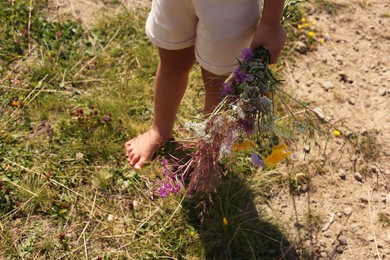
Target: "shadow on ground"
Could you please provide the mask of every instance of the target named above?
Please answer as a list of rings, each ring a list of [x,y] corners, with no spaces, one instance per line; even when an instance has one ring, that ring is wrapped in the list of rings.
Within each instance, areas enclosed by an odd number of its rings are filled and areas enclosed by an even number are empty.
[[[224,179],[217,193],[205,199],[200,198],[185,202],[183,206],[186,210],[189,223],[198,231],[204,249],[205,259],[286,259],[291,260],[299,258],[294,249],[286,237],[277,226],[263,219],[261,215],[256,209],[251,190],[245,180],[234,174],[229,173]]]

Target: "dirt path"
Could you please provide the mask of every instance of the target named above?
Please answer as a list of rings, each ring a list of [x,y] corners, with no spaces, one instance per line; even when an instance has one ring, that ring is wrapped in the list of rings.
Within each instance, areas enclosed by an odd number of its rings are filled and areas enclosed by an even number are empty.
[[[297,230],[296,216],[301,224],[306,222],[309,208],[314,216],[319,216],[321,225],[319,231],[306,236],[306,243],[311,244],[320,258],[345,259],[390,259],[390,93],[390,1],[349,1],[333,0],[330,2],[346,6],[337,10],[337,15],[333,16],[324,11],[315,10],[310,4],[309,18],[315,20],[319,31],[323,33],[327,41],[315,51],[300,56],[296,63],[287,67],[285,78],[286,84],[300,100],[310,101],[313,107],[320,107],[327,119],[339,127],[345,135],[354,134],[354,140],[360,143],[359,149],[343,149],[341,154],[342,141],[337,143],[327,151],[330,158],[332,154],[341,157],[340,161],[322,165],[316,168],[306,163],[312,177],[311,192],[296,198],[295,210],[289,195],[283,194],[272,202],[278,209],[280,217],[285,220],[291,219],[291,228]],[[317,162],[320,158],[307,156],[308,162]],[[307,231],[311,229],[307,224],[300,229]]]
[[[335,155],[338,159],[326,164],[320,156],[310,153],[302,163],[312,176],[310,190],[292,200],[290,194],[281,194],[271,200],[272,213],[283,222],[291,223],[290,230],[295,230],[297,240],[301,239],[306,244],[306,248],[311,248],[318,259],[390,259],[390,96],[390,2],[383,0],[331,0],[326,2],[339,5],[336,16],[317,9],[309,3],[309,18],[315,20],[317,28],[327,39],[316,51],[300,55],[298,60],[286,67],[285,84],[299,99],[311,102],[312,106],[321,107],[326,119],[338,126],[344,135],[350,135],[359,145],[354,148],[343,148],[343,141],[336,141],[328,150],[328,156]],[[147,4],[151,1],[124,0],[120,1],[98,0],[69,1],[61,0],[50,0],[51,14],[54,19],[59,13],[68,13],[89,25],[95,16],[103,10],[114,11],[124,6],[134,6],[134,4]],[[309,222],[308,214],[313,216]],[[314,227],[319,224],[319,229]]]
[[[111,14],[111,13],[126,9],[149,5],[151,1],[147,0],[48,0],[49,14],[50,19],[57,19],[64,15],[70,16],[76,19],[81,21],[86,27],[93,25],[102,15],[106,13]]]

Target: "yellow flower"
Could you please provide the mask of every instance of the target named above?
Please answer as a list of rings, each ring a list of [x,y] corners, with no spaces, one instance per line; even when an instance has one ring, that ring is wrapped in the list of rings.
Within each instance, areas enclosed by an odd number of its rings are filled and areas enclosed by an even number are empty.
[[[195,231],[191,231],[190,234],[192,236],[196,236],[196,235]]]
[[[314,25],[316,25],[316,22],[313,20],[311,20],[311,24]]]
[[[311,38],[315,36],[315,32],[311,31],[309,33],[308,31],[308,36]]]
[[[306,23],[306,19],[303,17],[302,16],[301,21],[302,23]]]
[[[286,157],[291,155],[292,153],[292,152],[288,150],[288,146],[285,144],[281,144],[273,147],[272,146],[272,151],[271,155],[267,156],[264,161],[265,165],[272,167],[276,166],[276,164],[280,162],[286,158]]]
[[[226,217],[223,217],[223,223],[225,226],[229,223],[228,222]]]
[[[326,43],[324,42],[326,41],[322,38],[318,41],[322,44]]]
[[[19,107],[20,105],[20,101],[16,100],[12,101],[10,105],[13,107]]]
[[[333,130],[333,135],[337,137],[341,136],[341,132],[337,130]]]
[[[252,141],[245,141],[241,143],[237,143],[233,145],[232,149],[233,151],[237,151],[249,149],[254,147],[255,145],[256,144]]]
[[[299,24],[297,27],[298,29],[302,29],[302,25]]]
[[[304,23],[303,26],[307,28],[309,27],[309,23]]]

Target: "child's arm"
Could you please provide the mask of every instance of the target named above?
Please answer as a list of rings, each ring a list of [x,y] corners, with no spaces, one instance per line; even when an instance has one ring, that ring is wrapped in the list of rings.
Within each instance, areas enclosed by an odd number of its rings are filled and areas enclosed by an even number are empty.
[[[259,47],[263,47],[269,50],[270,54],[270,62],[271,64],[276,62],[281,52],[286,40],[286,33],[284,28],[281,23],[281,19],[283,12],[284,4],[285,0],[264,0],[264,5],[262,13],[261,21],[257,29],[251,44],[251,48],[255,49]]]

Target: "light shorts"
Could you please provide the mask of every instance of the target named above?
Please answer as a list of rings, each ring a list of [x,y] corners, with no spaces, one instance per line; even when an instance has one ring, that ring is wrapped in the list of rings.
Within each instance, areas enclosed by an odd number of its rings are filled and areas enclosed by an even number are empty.
[[[186,48],[195,45],[195,52],[196,58],[201,67],[214,74],[221,75],[229,73],[237,67],[237,59],[243,49],[249,47],[252,40],[259,21],[261,4],[261,0],[153,0],[151,10],[146,23],[146,33],[152,43],[161,48],[171,50],[177,50]]]

